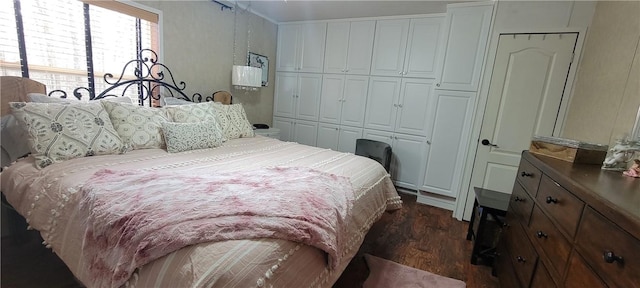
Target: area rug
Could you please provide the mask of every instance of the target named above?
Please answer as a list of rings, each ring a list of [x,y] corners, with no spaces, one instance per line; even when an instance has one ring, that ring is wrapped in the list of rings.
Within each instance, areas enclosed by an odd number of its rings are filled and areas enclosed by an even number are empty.
[[[364,256],[370,271],[369,276],[363,284],[363,288],[398,288],[402,287],[429,288],[463,288],[467,285],[462,281],[434,274],[429,272],[406,266],[367,254]]]

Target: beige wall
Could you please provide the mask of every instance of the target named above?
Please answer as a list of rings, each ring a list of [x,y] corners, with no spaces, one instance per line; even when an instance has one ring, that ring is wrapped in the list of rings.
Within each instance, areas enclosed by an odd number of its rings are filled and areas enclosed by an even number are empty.
[[[250,51],[267,56],[270,62],[269,81],[268,87],[260,88],[258,92],[245,93],[231,88],[231,68],[234,63],[233,56],[234,32],[234,13],[228,9],[221,11],[220,6],[210,1],[146,1],[136,0],[141,4],[162,11],[163,51],[164,63],[170,68],[177,80],[187,83],[186,92],[190,95],[197,92],[203,95],[210,95],[217,90],[228,90],[234,95],[234,102],[243,103],[249,119],[252,123],[264,123],[271,124],[272,118],[274,89],[276,44],[277,40],[277,25],[238,7],[237,13],[236,56],[235,64],[245,65],[247,50],[247,29],[250,24]]]
[[[611,144],[624,133],[630,133],[633,126],[640,102],[640,47],[640,1],[600,1],[597,5],[593,20],[587,35],[582,58],[578,70],[578,74],[562,137],[603,144]]]

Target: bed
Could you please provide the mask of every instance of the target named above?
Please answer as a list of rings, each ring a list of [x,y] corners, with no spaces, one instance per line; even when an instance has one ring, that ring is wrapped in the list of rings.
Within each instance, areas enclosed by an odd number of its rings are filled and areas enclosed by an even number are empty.
[[[122,153],[91,153],[92,157],[77,157],[54,162],[38,168],[40,162],[32,155],[18,159],[3,169],[1,189],[9,204],[27,220],[30,229],[37,229],[41,234],[45,245],[53,250],[65,263],[79,281],[88,286],[167,287],[331,287],[356,253],[370,227],[384,212],[400,209],[401,201],[386,171],[379,163],[367,158],[260,136],[246,135],[238,138],[228,139],[216,147],[169,153],[167,149],[141,147]],[[97,206],[87,206],[87,195],[111,190],[116,178],[95,178],[102,173],[114,173],[126,178],[134,174],[143,178],[137,182],[151,182],[155,188],[140,188],[141,193],[154,190],[154,195],[178,195],[156,199],[153,205],[162,205],[177,198],[199,195],[190,186],[194,180],[239,175],[243,178],[259,177],[264,171],[288,171],[271,178],[274,182],[270,189],[284,189],[300,181],[282,179],[298,179],[296,173],[314,172],[309,179],[329,183],[333,179],[346,179],[350,188],[344,197],[348,206],[342,216],[335,236],[340,244],[332,253],[302,241],[294,241],[272,237],[250,237],[246,239],[220,239],[213,241],[190,242],[163,255],[156,255],[129,270],[121,271],[120,281],[96,281],[95,263],[88,263],[86,247],[88,231],[96,232],[92,216]],[[141,95],[139,100],[151,100],[158,90],[172,90],[180,99],[192,101],[211,100],[215,97],[202,98],[199,94],[189,97],[183,92],[185,84],[175,85],[172,74],[169,82],[163,78],[170,73],[167,67],[152,60],[140,57],[132,63],[150,69],[134,82],[116,81],[111,83],[120,86],[146,86],[147,96]],[[16,101],[26,101],[30,92],[44,93],[44,85],[28,79],[10,79],[14,84],[2,88],[2,118],[10,113],[6,107],[9,96]],[[305,193],[334,190],[319,183],[311,188],[301,185]],[[108,258],[121,256],[108,254],[116,250],[103,246],[99,256]],[[203,226],[180,224],[179,227],[208,227],[218,222],[209,219]],[[292,201],[289,205],[305,207],[310,204]],[[261,185],[252,195],[267,197],[262,192]],[[170,237],[177,237],[191,233],[175,229],[177,234]],[[122,202],[102,203],[103,207],[117,206]],[[107,93],[100,93],[91,100],[100,100]],[[155,78],[150,71],[165,71]],[[181,213],[172,213],[168,218],[177,218]],[[207,210],[199,206],[198,213]],[[145,181],[155,176],[156,181]],[[144,109],[166,109],[145,107]]]

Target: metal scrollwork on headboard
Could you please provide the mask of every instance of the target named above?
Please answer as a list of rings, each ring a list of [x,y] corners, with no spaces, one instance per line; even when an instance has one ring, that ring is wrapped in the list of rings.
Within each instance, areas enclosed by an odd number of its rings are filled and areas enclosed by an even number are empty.
[[[106,73],[103,78],[108,87],[98,94],[86,87],[78,87],[73,90],[73,96],[78,99],[82,99],[84,95],[88,95],[88,100],[97,100],[109,97],[121,97],[126,95],[131,89],[135,89],[139,104],[147,103],[151,107],[153,100],[160,100],[160,95],[177,98],[193,102],[213,101],[213,95],[205,97],[198,93],[189,96],[184,93],[187,84],[183,81],[177,83],[170,69],[164,64],[158,62],[158,56],[156,52],[150,49],[142,49],[137,56],[137,59],[130,60],[124,66],[120,75],[117,79],[110,73]],[[67,92],[62,90],[53,90],[47,95],[63,98],[67,98]],[[134,72],[134,78],[124,76],[126,71],[133,68]],[[120,95],[115,94],[114,88],[124,87]]]

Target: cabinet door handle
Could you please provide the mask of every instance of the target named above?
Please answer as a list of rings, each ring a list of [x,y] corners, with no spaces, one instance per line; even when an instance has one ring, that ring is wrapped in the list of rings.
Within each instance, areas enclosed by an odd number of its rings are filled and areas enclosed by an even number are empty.
[[[556,204],[558,203],[558,199],[556,198],[550,197],[552,196],[547,196],[545,200],[546,203],[549,204],[553,203]]]
[[[524,171],[522,172],[521,173],[521,177],[533,177],[533,173],[528,173]]]
[[[544,239],[548,238],[548,235],[542,231],[537,231],[536,234],[537,237],[540,238],[546,238]]]
[[[400,70],[399,75],[402,75],[404,73],[401,71]]]
[[[617,262],[621,264],[625,263],[623,257],[615,255],[612,251],[605,251],[603,255],[603,259],[604,259],[606,263],[612,263]]]
[[[398,104],[393,104],[394,107],[398,107]]]
[[[425,142],[429,145],[431,145],[431,142],[432,141],[428,140]]]
[[[436,87],[440,87],[440,83],[436,83]]]
[[[524,263],[526,262],[526,259],[525,258],[521,256],[517,256],[516,259],[517,262]]]
[[[404,106],[402,104],[398,104],[398,107],[401,108]]]

